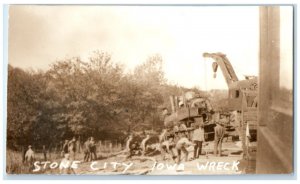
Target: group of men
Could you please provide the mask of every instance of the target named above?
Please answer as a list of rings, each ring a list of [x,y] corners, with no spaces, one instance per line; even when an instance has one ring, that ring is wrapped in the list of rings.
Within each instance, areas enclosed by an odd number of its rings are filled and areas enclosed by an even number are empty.
[[[165,159],[167,155],[171,155],[172,159],[176,161],[176,163],[180,163],[182,155],[183,155],[185,161],[189,160],[188,159],[188,152],[187,148],[193,145],[194,149],[194,154],[192,159],[198,159],[202,152],[202,144],[205,140],[204,135],[204,127],[199,125],[196,125],[195,129],[190,134],[186,128],[184,128],[181,130],[175,131],[174,134],[167,134],[164,130],[162,133],[160,137],[160,144],[161,150],[163,157],[163,159]],[[166,134],[168,135],[164,135],[162,134]]]
[[[83,147],[84,157],[84,161],[89,161],[96,160],[97,158],[96,149],[96,145],[94,137],[89,137],[84,143]],[[75,154],[77,149],[79,149],[77,144],[76,143],[76,139],[74,136],[70,141],[66,139],[63,145],[62,152],[63,157],[65,157],[65,153],[66,155],[67,153],[69,158],[74,160],[75,158]]]
[[[62,151],[62,155],[64,158],[66,154],[68,154],[70,158],[70,159],[75,160],[76,148],[76,139],[74,136],[70,141],[66,139],[63,145]]]
[[[130,134],[126,142],[125,152],[127,153],[127,158],[129,158],[134,155],[141,154],[143,156],[145,156],[148,150],[148,142],[150,138],[150,135],[145,133],[144,132],[145,137],[142,140],[140,144],[137,141],[133,141],[133,137],[132,133],[131,136]]]
[[[205,141],[204,125],[196,125],[195,129],[188,131],[184,124],[182,129],[178,129],[171,133],[164,129],[159,136],[159,142],[157,148],[161,152],[163,161],[169,156],[177,163],[180,163],[183,157],[185,161],[188,161],[188,156],[189,152],[187,148],[192,146],[194,149],[194,153],[192,159],[198,159],[202,152],[202,146]],[[125,150],[129,153],[128,158],[137,153],[141,153],[142,156],[146,155],[149,150],[148,143],[150,138],[150,134],[145,134],[145,136],[141,142],[141,144],[137,144],[137,142],[133,142],[133,135],[130,135],[126,143],[126,148]],[[225,129],[221,123],[217,122],[214,128],[214,156],[221,156],[222,150],[222,143],[225,133]],[[89,137],[83,146],[84,158],[84,162],[92,161],[97,159],[96,146],[95,140],[93,137]],[[74,136],[70,141],[66,139],[63,145],[62,152],[63,157],[68,159],[75,160],[76,146],[76,139]],[[25,156],[25,161],[28,163],[32,163],[34,160],[34,153],[31,145],[27,149]]]
[[[95,141],[93,137],[89,137],[85,143],[84,144],[84,161],[86,162],[94,160],[98,159],[97,158],[96,149],[96,145]]]
[[[189,154],[188,147],[194,147],[194,153],[192,159],[198,159],[202,152],[203,143],[205,142],[205,138],[204,125],[196,125],[194,129],[189,131],[183,123],[183,128],[179,128],[171,133],[164,128],[162,132],[159,136],[159,140],[158,147],[162,155],[162,159],[165,160],[169,155],[177,163],[181,162],[183,156],[184,161],[188,161],[188,152]],[[221,122],[217,122],[214,128],[214,136],[215,134],[214,143],[214,156],[221,156],[222,150],[222,143],[225,133],[225,129]],[[136,145],[136,142],[132,143],[133,136],[131,134],[126,144],[126,149],[131,157],[136,150],[140,151],[142,155],[146,155],[148,148],[148,141],[151,137],[147,134],[143,140],[142,140],[140,145]]]

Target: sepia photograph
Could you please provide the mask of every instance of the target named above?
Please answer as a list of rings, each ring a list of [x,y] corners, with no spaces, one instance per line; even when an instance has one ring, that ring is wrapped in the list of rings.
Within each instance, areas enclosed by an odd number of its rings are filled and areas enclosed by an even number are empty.
[[[7,5],[8,38],[7,87],[5,134],[5,168],[7,176],[24,175],[71,175],[149,175],[154,176],[187,175],[212,176],[230,175],[235,176],[269,174],[291,175],[295,172],[294,119],[294,26],[295,5],[230,5],[226,6],[180,5],[79,5]]]

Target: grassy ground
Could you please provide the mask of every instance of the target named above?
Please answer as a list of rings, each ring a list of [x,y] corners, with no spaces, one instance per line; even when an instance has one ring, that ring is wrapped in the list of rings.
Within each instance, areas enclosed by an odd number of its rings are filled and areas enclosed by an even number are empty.
[[[23,163],[22,158],[22,153],[23,152],[10,150],[8,149],[6,153],[6,170],[7,174],[33,174],[32,170],[34,169],[33,165],[27,164],[28,163]],[[100,159],[104,158],[110,155],[111,153],[120,151],[120,149],[114,147],[111,149],[106,149],[98,150],[97,156],[99,160]],[[55,162],[53,161],[60,162],[62,158],[62,156],[60,152],[47,152],[47,159],[46,161]],[[39,172],[34,172],[34,174],[44,174],[42,173],[50,174],[57,174],[59,170],[53,169],[55,170],[42,170]],[[44,157],[44,154],[39,152],[35,152],[35,161],[41,161],[39,162],[45,161]],[[84,153],[76,153],[76,155],[75,160],[82,161],[84,157]]]
[[[139,174],[143,174],[158,175],[167,175],[188,174],[186,175],[194,174],[198,175],[207,174],[248,174],[255,173],[255,154],[253,155],[253,159],[249,161],[242,160],[242,153],[241,148],[232,142],[224,142],[223,147],[223,157],[213,157],[213,143],[204,146],[203,151],[206,155],[202,155],[199,159],[186,162],[185,165],[185,172],[168,170],[167,169],[150,171],[149,170],[153,165],[154,162],[152,160],[142,159],[142,160],[133,158],[129,159],[126,159],[126,155],[111,156],[111,154],[120,151],[120,150],[116,148],[112,149],[98,149],[97,156],[98,158],[96,167],[100,167],[98,171],[91,170],[90,166],[91,162],[83,162],[84,153],[77,153],[74,160],[81,161],[79,168],[74,171],[74,174],[90,174],[94,175],[117,174],[125,174],[122,171],[123,167],[120,167],[116,170],[112,168],[109,164],[111,162],[129,163],[131,162],[135,164],[125,173],[134,175]],[[7,150],[7,164],[6,169],[8,174],[32,174],[33,168],[28,165],[22,163],[22,156],[21,152],[11,151],[13,150]],[[239,171],[223,171],[213,172],[205,170],[199,172],[196,168],[196,163],[206,163],[207,161],[212,162],[225,162],[240,161]],[[47,161],[56,162],[60,162],[62,158],[61,153],[47,153]],[[41,172],[36,172],[33,174],[58,174],[60,173],[59,169],[49,169],[41,170]],[[159,163],[170,164],[174,163],[174,161],[170,160],[167,161],[163,160],[161,155],[157,155],[152,157]],[[44,161],[44,157],[42,153],[36,153],[36,161]],[[193,150],[189,150],[189,157],[192,157],[193,154]],[[105,170],[102,168],[106,162],[108,166]]]
[[[22,158],[22,152],[19,151],[7,150],[6,155],[6,170],[7,174],[28,174],[32,173],[33,167],[33,166],[27,163],[23,163]],[[59,153],[47,153],[47,160],[49,160],[50,161],[59,159],[61,157]],[[35,153],[35,159],[38,161],[44,161],[44,157],[43,153]]]

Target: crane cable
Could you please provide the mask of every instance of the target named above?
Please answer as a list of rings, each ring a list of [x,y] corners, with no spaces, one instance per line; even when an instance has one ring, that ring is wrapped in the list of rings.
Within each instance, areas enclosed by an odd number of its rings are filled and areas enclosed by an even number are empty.
[[[204,78],[205,82],[204,83],[205,87],[205,91],[209,90],[208,89],[207,74],[207,60],[205,56],[204,59]]]

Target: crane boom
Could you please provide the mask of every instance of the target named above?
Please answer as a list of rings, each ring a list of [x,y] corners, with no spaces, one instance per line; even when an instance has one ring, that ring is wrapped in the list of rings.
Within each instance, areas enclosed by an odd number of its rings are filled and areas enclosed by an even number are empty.
[[[215,59],[212,66],[215,74],[219,65],[221,69],[228,86],[228,111],[234,111],[237,113],[239,110],[241,118],[239,122],[237,119],[237,124],[239,127],[239,137],[242,142],[243,151],[246,156],[248,156],[249,144],[245,143],[251,140],[256,142],[257,134],[257,128],[256,130],[257,122],[257,109],[258,105],[257,94],[258,82],[257,77],[253,76],[246,76],[246,80],[241,80],[239,81],[232,66],[230,62],[227,58],[225,54],[219,53],[204,53],[202,57]]]
[[[219,65],[221,69],[227,84],[229,86],[233,83],[239,80],[231,64],[227,58],[225,54],[221,53],[205,53],[204,52],[203,57],[207,58],[211,58],[215,60],[215,61],[213,64],[213,71],[216,72],[218,67]]]

